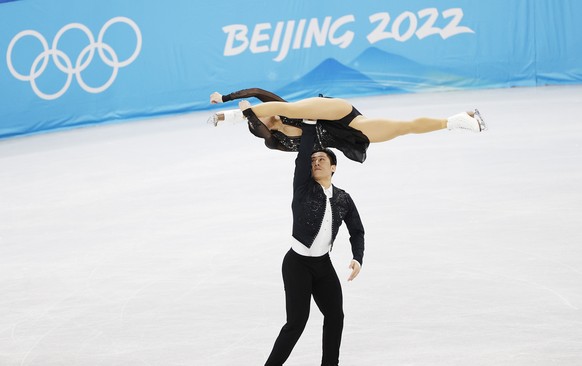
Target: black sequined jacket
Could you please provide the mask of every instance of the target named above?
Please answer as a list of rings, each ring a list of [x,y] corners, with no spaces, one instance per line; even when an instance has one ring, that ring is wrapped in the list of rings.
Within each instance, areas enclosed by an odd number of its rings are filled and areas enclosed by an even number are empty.
[[[358,130],[349,127],[349,123],[355,116],[360,114],[354,107],[352,112],[342,120],[338,121],[318,120],[316,127],[316,138],[314,142],[314,149],[330,147],[336,148],[343,152],[345,156],[354,161],[363,162],[366,158],[366,151],[369,145],[369,139]],[[247,120],[249,131],[254,135],[264,140],[266,146],[271,149],[296,152],[301,142],[301,136],[288,136],[281,132],[276,130],[271,130],[263,124],[250,108],[243,112]],[[222,96],[223,103],[237,99],[254,97],[264,102],[274,101],[287,102],[283,98],[271,92],[258,88],[251,88],[238,91]],[[280,116],[282,123],[288,125],[301,128],[302,123],[302,119],[294,119],[284,116]]]
[[[322,225],[327,199],[322,186],[311,177],[311,161],[312,147],[316,134],[315,126],[302,124],[303,136],[298,155],[295,161],[295,170],[293,184],[293,198],[292,202],[293,222],[292,236],[307,247],[311,247]],[[364,243],[364,229],[357,209],[350,195],[343,190],[333,186],[333,194],[330,200],[332,215],[332,245],[343,222],[345,222],[350,236],[353,258],[363,265]]]

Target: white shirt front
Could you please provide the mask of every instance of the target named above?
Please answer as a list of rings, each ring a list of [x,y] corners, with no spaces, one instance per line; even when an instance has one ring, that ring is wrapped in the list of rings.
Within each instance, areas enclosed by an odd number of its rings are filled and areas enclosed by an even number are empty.
[[[310,248],[307,247],[292,236],[292,249],[298,254],[310,257],[317,257],[325,255],[330,251],[332,242],[332,216],[330,199],[333,195],[333,186],[331,185],[327,189],[322,186],[322,187],[327,198],[326,201],[326,208],[321,227],[313,243]]]

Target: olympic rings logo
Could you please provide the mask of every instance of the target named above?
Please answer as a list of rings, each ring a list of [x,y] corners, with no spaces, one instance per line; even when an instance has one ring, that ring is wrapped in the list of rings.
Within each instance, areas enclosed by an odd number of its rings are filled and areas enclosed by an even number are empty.
[[[26,30],[19,33],[12,39],[8,47],[6,58],[8,67],[12,75],[18,80],[30,82],[33,90],[41,99],[52,100],[61,97],[69,88],[74,75],[82,89],[90,93],[100,93],[109,88],[116,79],[119,69],[132,63],[140,53],[142,44],[142,37],[140,29],[134,21],[125,17],[115,17],[106,22],[101,29],[96,42],[93,33],[85,25],[78,23],[70,23],[59,30],[54,39],[50,49],[46,38],[35,30]],[[124,23],[130,26],[135,33],[137,41],[135,48],[131,56],[125,60],[120,61],[117,54],[113,48],[103,41],[106,32],[114,23]],[[12,54],[15,44],[23,38],[29,36],[39,40],[44,50],[34,60],[28,74],[20,74],[14,67],[12,60]],[[58,48],[60,40],[64,33],[72,29],[78,29],[85,33],[89,43],[79,54],[74,65],[70,57]],[[41,91],[38,87],[36,79],[42,75],[46,69],[51,58],[58,69],[67,75],[65,85],[56,93],[48,94]],[[112,72],[108,79],[103,85],[96,87],[90,86],[83,80],[82,73],[94,59],[96,49],[103,63],[112,68]]]

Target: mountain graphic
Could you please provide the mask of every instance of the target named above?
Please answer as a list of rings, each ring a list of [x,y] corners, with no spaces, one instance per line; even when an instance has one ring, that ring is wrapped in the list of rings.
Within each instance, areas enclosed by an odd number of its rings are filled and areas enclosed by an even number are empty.
[[[426,68],[421,64],[402,56],[383,51],[375,47],[372,47],[367,49],[349,64],[349,67],[360,70],[364,69],[369,70],[375,68],[381,67],[380,71],[387,74],[410,74]]]
[[[351,62],[347,65],[375,81],[375,82],[385,86],[392,86],[409,91],[414,91],[434,87],[445,86],[452,86],[462,81],[462,77],[445,68],[422,64],[402,56],[383,51],[374,47],[367,49]]]
[[[302,77],[279,89],[276,93],[289,100],[299,99],[317,96],[313,93],[320,93],[326,96],[347,97],[359,95],[384,94],[397,93],[404,93],[407,91],[396,87],[388,85],[383,85],[373,80],[369,77],[354,69],[344,65],[332,58],[328,58],[321,63],[311,71]]]

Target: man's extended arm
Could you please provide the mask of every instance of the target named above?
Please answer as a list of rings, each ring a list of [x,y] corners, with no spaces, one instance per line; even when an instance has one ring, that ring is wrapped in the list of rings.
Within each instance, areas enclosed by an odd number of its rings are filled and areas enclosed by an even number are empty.
[[[295,196],[301,188],[305,188],[307,183],[311,180],[311,158],[313,147],[315,142],[316,130],[315,125],[303,124],[302,129],[301,142],[299,147],[298,154],[295,160],[295,167],[293,184],[294,194]]]

